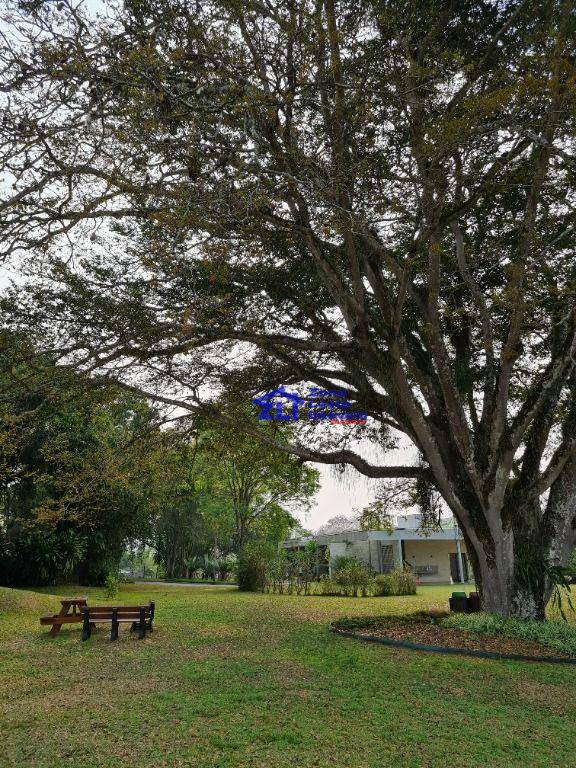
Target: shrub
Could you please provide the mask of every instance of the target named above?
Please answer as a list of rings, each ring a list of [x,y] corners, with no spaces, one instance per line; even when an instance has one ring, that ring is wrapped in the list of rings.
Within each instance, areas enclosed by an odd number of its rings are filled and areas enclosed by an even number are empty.
[[[314,580],[317,561],[317,546],[316,542],[312,541],[307,543],[304,550],[293,553],[293,570],[295,578],[294,586],[298,595],[304,592],[306,595],[310,593],[310,583]]]
[[[316,594],[328,596],[345,596],[346,594],[342,586],[338,584],[326,574],[321,577],[318,581],[314,583],[311,590],[313,594]]]
[[[235,576],[237,565],[237,557],[235,553],[230,553],[219,559],[219,578],[223,581]]]
[[[238,588],[243,591],[263,591],[268,583],[271,569],[278,555],[276,546],[266,541],[254,541],[246,544],[238,555],[237,574]]]
[[[332,568],[332,579],[338,586],[342,588],[345,594],[351,594],[356,597],[359,591],[365,596],[367,593],[370,580],[370,575],[365,565],[356,558],[342,556],[335,559]]]
[[[416,580],[414,574],[410,571],[403,569],[398,569],[386,574],[380,574],[374,577],[374,596],[391,596],[412,595],[416,594],[417,588]]]
[[[119,579],[117,573],[110,571],[107,575],[105,581],[105,594],[107,598],[111,599],[117,596],[119,588]]]
[[[562,621],[541,621],[507,618],[493,614],[485,613],[476,613],[472,614],[452,614],[441,620],[441,626],[461,629],[481,634],[501,635],[519,638],[540,643],[561,652],[576,655],[576,626]]]

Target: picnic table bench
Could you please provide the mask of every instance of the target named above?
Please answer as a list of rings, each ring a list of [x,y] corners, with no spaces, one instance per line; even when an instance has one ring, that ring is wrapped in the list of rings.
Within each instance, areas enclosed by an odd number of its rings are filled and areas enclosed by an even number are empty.
[[[83,621],[83,616],[81,612],[82,607],[87,606],[87,598],[83,596],[81,597],[65,598],[60,601],[62,606],[59,613],[47,615],[40,618],[41,625],[51,625],[50,635],[55,637],[60,631],[63,624],[74,623],[78,623]]]
[[[81,608],[83,619],[82,641],[87,640],[91,635],[91,631],[96,623],[111,623],[111,630],[110,639],[115,641],[118,637],[119,623],[131,623],[131,630],[138,630],[140,640],[145,637],[145,632],[153,630],[153,625],[155,604],[151,601],[149,605],[131,606],[85,606]]]

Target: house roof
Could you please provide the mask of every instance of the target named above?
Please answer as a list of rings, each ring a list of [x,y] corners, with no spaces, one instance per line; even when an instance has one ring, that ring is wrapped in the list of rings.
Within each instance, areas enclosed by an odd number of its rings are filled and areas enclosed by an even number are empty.
[[[281,546],[288,549],[303,546],[310,541],[314,540],[319,544],[326,545],[332,543],[356,541],[375,541],[422,540],[449,540],[462,539],[462,535],[458,527],[454,526],[442,530],[431,532],[427,534],[418,530],[406,528],[396,528],[391,532],[376,530],[351,530],[330,534],[317,534],[312,536],[298,537],[284,541]]]

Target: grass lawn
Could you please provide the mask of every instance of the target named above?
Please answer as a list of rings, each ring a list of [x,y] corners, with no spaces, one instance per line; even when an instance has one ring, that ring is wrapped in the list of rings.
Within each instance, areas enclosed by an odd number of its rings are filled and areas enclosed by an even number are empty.
[[[81,644],[79,624],[65,629],[54,639],[38,623],[39,614],[60,608],[55,596],[0,589],[0,656],[1,717],[0,767],[104,766],[224,768],[272,768],[293,767],[351,768],[576,767],[576,668],[445,656],[390,649],[328,634],[328,622],[343,615],[397,613],[445,603],[452,587],[421,587],[415,597],[363,599],[242,594],[233,588],[143,585],[126,585],[115,603],[157,601],[156,631],[141,642],[124,627],[118,642],[110,644],[105,627]],[[91,602],[103,602],[101,591],[65,589],[62,594],[87,593]]]

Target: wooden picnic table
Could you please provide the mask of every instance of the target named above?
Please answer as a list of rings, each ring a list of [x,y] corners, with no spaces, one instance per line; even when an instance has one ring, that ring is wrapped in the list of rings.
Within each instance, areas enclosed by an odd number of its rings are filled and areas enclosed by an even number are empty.
[[[61,611],[57,614],[53,614],[41,617],[40,620],[41,625],[52,625],[49,635],[53,636],[57,635],[60,631],[63,624],[74,623],[79,623],[83,621],[82,608],[87,606],[87,598],[83,596],[79,597],[67,598],[61,600]]]

